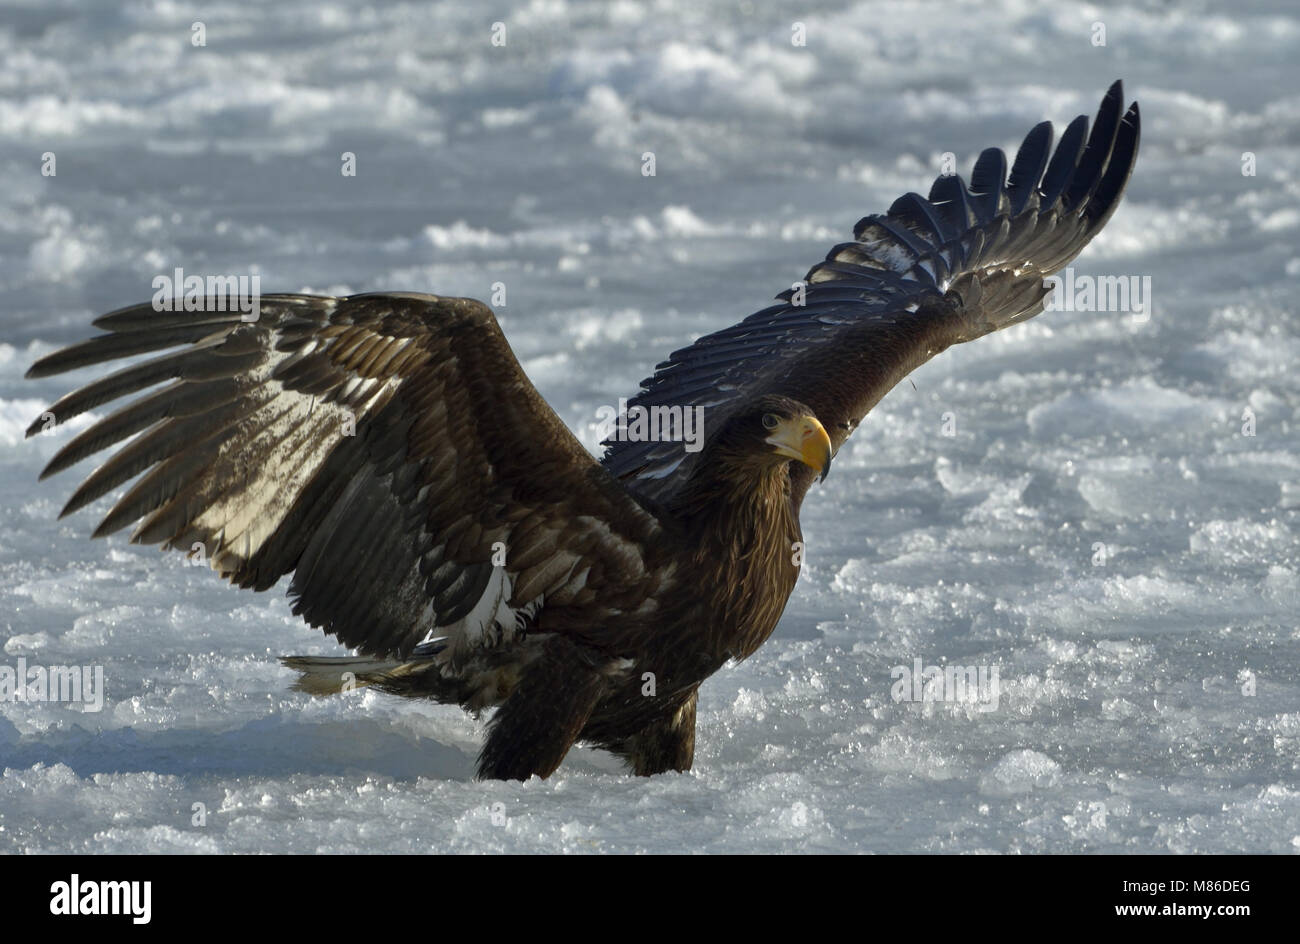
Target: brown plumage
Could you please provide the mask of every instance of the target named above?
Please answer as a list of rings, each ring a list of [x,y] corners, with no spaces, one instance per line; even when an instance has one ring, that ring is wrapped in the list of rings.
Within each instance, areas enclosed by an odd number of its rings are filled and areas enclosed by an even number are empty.
[[[180,348],[122,369],[60,399],[50,410],[55,425],[120,397],[164,385],[101,419],[60,449],[43,477],[134,436],[78,488],[62,512],[68,514],[140,476],[97,528],[97,537],[136,523],[132,539],[201,554],[231,583],[262,591],[290,572],[294,611],[359,653],[347,659],[289,658],[306,690],[323,694],[359,685],[495,711],[480,759],[481,777],[549,776],[578,739],[621,754],[640,775],[692,766],[698,686],[726,662],[752,654],[774,630],[798,576],[800,506],[810,484],[870,408],[909,371],[947,347],[1027,319],[1042,310],[1043,279],[1075,257],[1115,210],[1136,157],[1139,121],[1136,103],[1123,115],[1119,82],[1106,95],[1090,135],[1083,116],[1070,125],[1050,161],[1051,126],[1044,122],[1028,134],[1010,171],[996,148],[980,154],[969,189],[958,177],[939,177],[926,200],[912,193],[857,225],[855,242],[840,245],[781,303],[673,354],[646,382],[632,407],[704,407],[707,437],[698,453],[679,440],[612,441],[602,463],[593,459],[530,385],[488,308],[474,300],[398,293],[347,297],[263,296],[256,321],[221,311],[163,312],[137,305],[96,319],[104,334],[39,360],[27,376],[39,377],[128,356]],[[27,435],[52,425],[45,415]]]

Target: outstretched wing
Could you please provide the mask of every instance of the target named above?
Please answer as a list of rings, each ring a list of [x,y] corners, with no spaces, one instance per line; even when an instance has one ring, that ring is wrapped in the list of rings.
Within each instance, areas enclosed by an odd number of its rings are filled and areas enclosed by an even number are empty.
[[[106,333],[41,359],[27,373],[37,378],[138,353],[182,348],[120,370],[62,398],[28,429],[28,436],[108,402],[165,383],[94,423],[61,448],[43,472],[43,478],[139,433],[84,481],[62,511],[69,514],[144,472],[94,532],[99,537],[138,521],[132,540],[204,554],[218,572],[240,586],[265,589],[291,571],[295,612],[365,654],[407,656],[420,642],[444,637],[449,660],[512,638],[543,607],[577,603],[636,608],[655,578],[642,555],[659,525],[584,449],[528,382],[490,311],[478,301],[409,294],[375,294],[343,298],[285,295],[263,296],[257,321],[242,321],[239,312],[160,312],[147,305],[123,309],[95,320]]]
[[[869,216],[857,223],[854,242],[839,245],[804,277],[805,288],[777,296],[784,301],[672,354],[629,402],[631,408],[704,406],[706,427],[718,428],[738,404],[770,392],[788,396],[812,407],[838,448],[869,410],[904,376],[947,347],[1023,321],[1042,311],[1046,278],[1078,255],[1116,209],[1137,155],[1140,119],[1136,102],[1123,115],[1123,86],[1117,81],[1105,95],[1090,133],[1085,115],[1068,126],[1053,155],[1051,123],[1042,122],[1027,135],[1008,174],[1005,153],[991,147],[977,159],[969,188],[958,176],[938,177],[926,199],[912,192],[895,201],[887,214]],[[621,441],[617,431],[606,443],[605,466],[637,494],[659,501],[669,497],[685,479],[699,456],[675,441]],[[792,467],[798,499],[812,480],[808,470]]]

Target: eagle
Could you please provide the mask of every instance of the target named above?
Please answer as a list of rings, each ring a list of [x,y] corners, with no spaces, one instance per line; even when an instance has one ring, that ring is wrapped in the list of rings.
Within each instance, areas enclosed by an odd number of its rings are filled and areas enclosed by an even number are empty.
[[[548,777],[578,741],[612,752],[640,776],[692,768],[699,685],[730,661],[750,657],[772,633],[797,582],[801,552],[800,509],[808,490],[870,409],[907,374],[946,348],[1022,322],[1042,311],[1051,275],[1075,258],[1114,213],[1133,168],[1139,141],[1139,110],[1114,83],[1093,120],[1076,117],[1053,148],[1053,125],[1042,121],[1027,134],[1012,163],[995,147],[978,155],[970,180],[940,175],[925,198],[912,192],[856,224],[853,240],[836,246],[775,304],[670,354],[641,385],[627,409],[702,416],[703,432],[693,444],[671,420],[653,436],[630,435],[624,416],[598,462],[530,384],[488,305],[472,299],[397,292],[331,297],[297,294],[262,295],[255,318],[207,297],[195,312],[142,303],[95,319],[100,334],[35,361],[26,375],[34,379],[129,357],[128,364],[59,399],[26,430],[29,436],[121,398],[148,391],[99,418],[56,451],[42,478],[125,442],[71,494],[62,517],[131,482],[93,533],[100,538],[134,523],[131,540],[200,555],[231,584],[263,592],[288,574],[293,611],[356,653],[342,658],[287,657],[302,689],[319,695],[364,686],[491,713],[477,767],[480,778]]]

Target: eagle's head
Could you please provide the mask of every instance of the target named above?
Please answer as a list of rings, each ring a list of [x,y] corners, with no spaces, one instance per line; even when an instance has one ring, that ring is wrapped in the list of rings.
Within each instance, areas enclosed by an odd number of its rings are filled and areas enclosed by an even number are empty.
[[[715,457],[725,457],[729,465],[738,465],[754,471],[773,471],[788,465],[789,460],[796,460],[814,469],[824,479],[830,468],[832,447],[828,434],[811,409],[803,404],[784,396],[766,395],[755,400],[728,418],[712,443]]]

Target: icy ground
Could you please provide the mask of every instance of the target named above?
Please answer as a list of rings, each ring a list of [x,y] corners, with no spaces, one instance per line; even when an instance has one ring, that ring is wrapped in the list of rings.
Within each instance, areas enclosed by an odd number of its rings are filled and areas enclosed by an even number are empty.
[[[66,705],[0,704],[0,851],[455,851],[1296,852],[1300,847],[1300,452],[1300,333],[1294,295],[1300,268],[1300,28],[1293,3],[1030,4],[1021,0],[798,4],[541,0],[528,4],[205,3],[206,48],[190,45],[193,4],[11,0],[0,11],[0,470],[0,664],[103,665],[108,700],[99,714]],[[1154,314],[1057,312],[938,357],[873,411],[803,510],[810,557],[779,630],[756,656],[704,684],[695,770],[648,781],[623,776],[609,756],[581,749],[551,781],[514,785],[471,781],[482,725],[455,709],[366,694],[317,701],[293,692],[276,655],[342,651],[291,616],[281,591],[251,596],[154,549],[86,539],[98,516],[54,517],[89,464],[40,485],[36,473],[70,432],[24,442],[24,425],[86,373],[37,383],[21,379],[35,357],[88,334],[93,315],[150,297],[152,277],[172,270],[261,273],[263,290],[409,290],[488,297],[493,281],[508,285],[504,329],[541,392],[593,448],[597,409],[629,394],[663,354],[759,308],[901,192],[926,189],[949,150],[965,175],[982,146],[1014,147],[1034,122],[1091,112],[1114,77],[1143,105],[1143,147],[1127,200],[1075,272],[1152,276]],[[891,668],[923,664],[997,667],[998,704],[895,703]],[[357,154],[358,177],[339,174],[341,152]],[[496,19],[507,23],[507,46],[489,44]],[[645,150],[656,152],[657,176],[640,175]],[[793,22],[806,24],[807,47],[791,46]],[[43,153],[56,154],[57,177],[40,175]]]

